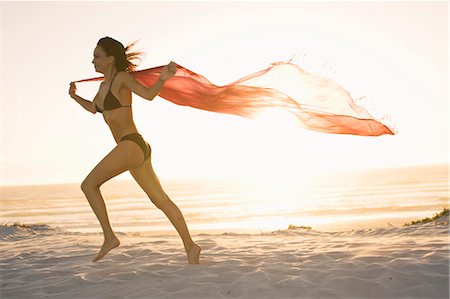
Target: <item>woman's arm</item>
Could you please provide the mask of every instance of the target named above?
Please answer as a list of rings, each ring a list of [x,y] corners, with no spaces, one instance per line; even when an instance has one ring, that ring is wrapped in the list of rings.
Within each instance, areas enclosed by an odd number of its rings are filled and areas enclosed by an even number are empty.
[[[176,70],[176,63],[171,62],[162,69],[160,76],[156,82],[151,86],[147,88],[141,84],[129,73],[125,73],[123,81],[123,85],[134,93],[141,97],[151,101],[159,94],[166,80],[170,78],[175,74]]]
[[[92,113],[95,114],[97,111],[94,103],[83,98],[77,95],[76,94],[76,86],[74,82],[71,82],[70,85],[69,94],[71,97],[73,99],[80,104],[83,108]]]

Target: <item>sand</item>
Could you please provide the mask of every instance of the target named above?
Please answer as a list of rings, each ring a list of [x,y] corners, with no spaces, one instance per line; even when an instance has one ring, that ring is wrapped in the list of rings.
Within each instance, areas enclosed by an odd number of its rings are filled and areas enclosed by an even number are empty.
[[[91,262],[102,242],[102,236],[98,234],[71,233],[47,226],[17,227],[1,226],[1,298],[203,298],[438,298],[449,298],[449,228],[448,217],[436,222],[405,227],[354,230],[345,232],[328,232],[300,229],[293,229],[261,234],[198,234],[193,237],[202,247],[201,265],[188,266],[180,239],[175,236],[153,236],[142,234],[119,234],[122,245],[112,251],[102,260],[95,263]]]

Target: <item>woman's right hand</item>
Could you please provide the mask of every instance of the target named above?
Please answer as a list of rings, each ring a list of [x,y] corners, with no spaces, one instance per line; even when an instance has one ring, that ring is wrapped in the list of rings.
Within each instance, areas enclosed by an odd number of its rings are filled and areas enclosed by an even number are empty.
[[[161,71],[160,78],[163,82],[167,81],[169,79],[174,76],[177,70],[177,67],[175,63],[171,61],[168,65],[164,66]]]
[[[71,97],[75,95],[77,90],[76,86],[74,82],[72,82],[70,83],[69,94]]]

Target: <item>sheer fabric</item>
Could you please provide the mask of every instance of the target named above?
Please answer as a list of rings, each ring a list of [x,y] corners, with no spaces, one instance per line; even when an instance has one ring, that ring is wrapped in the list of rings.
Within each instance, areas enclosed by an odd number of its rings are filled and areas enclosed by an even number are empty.
[[[308,129],[328,133],[373,136],[388,134],[395,135],[395,129],[374,118],[365,108],[356,104],[348,92],[341,86],[332,80],[304,70],[295,64],[288,62],[272,63],[268,68],[249,75],[229,84],[221,86],[216,86],[204,77],[179,65],[175,75],[166,82],[159,95],[162,98],[176,104],[219,113],[237,115],[250,118],[254,118],[267,109],[280,109],[294,115],[298,121],[299,125]],[[131,73],[139,83],[149,87],[157,81],[163,66],[160,66]],[[81,82],[101,80],[104,78],[100,77],[76,81]]]

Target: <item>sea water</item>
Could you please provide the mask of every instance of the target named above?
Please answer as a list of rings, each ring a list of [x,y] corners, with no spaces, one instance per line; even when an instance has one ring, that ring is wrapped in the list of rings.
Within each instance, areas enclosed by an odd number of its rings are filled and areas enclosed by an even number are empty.
[[[288,228],[289,225],[300,226],[308,226],[314,229],[332,231],[379,227],[400,226],[407,222],[431,216],[448,206],[449,196],[448,165],[421,166],[348,172],[308,177],[293,180],[261,181],[257,179],[181,179],[161,180],[163,187],[169,196],[180,208],[192,233],[255,232],[265,232]],[[72,232],[95,233],[101,232],[100,226],[78,184],[19,186],[9,186],[1,187],[1,201],[0,224],[44,224]],[[140,187],[133,181],[122,181],[113,179],[101,187],[113,229],[118,232],[144,232],[158,234],[171,234],[176,232],[162,211],[156,208]]]

